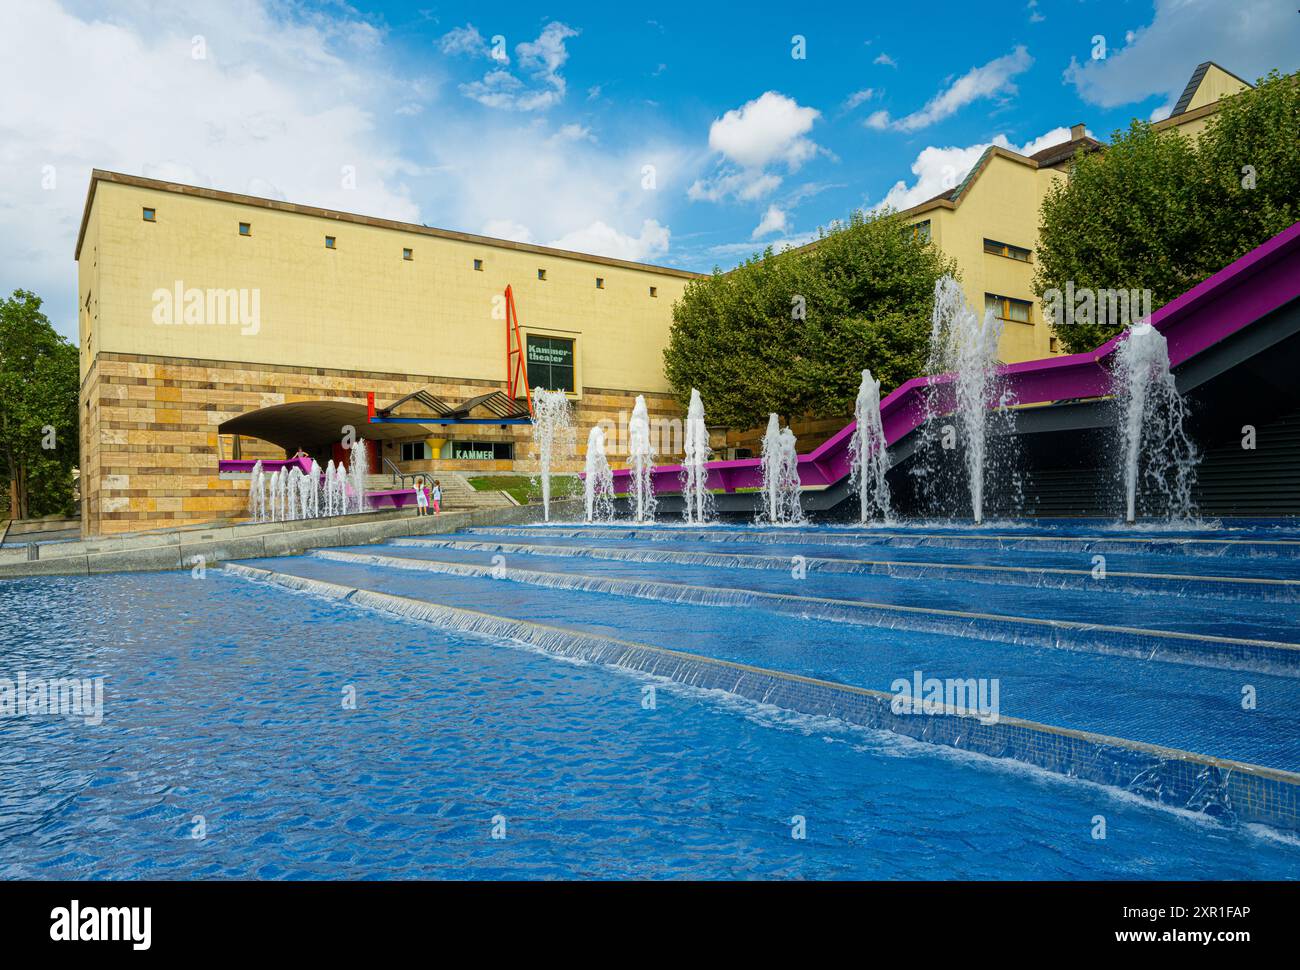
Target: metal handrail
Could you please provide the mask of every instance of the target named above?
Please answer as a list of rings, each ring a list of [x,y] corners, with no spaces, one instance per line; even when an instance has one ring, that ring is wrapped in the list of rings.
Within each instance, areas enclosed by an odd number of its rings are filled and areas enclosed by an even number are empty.
[[[409,487],[414,487],[415,481],[421,476],[416,473],[404,473],[400,469],[390,458],[384,456],[383,463],[385,467],[392,475],[392,483],[395,488],[404,487],[408,487],[406,483],[409,478],[411,484]]]

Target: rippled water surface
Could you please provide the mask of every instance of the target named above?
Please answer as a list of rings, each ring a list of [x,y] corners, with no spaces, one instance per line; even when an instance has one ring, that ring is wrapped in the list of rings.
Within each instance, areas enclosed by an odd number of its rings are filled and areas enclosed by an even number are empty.
[[[1293,878],[1300,870],[1300,842],[1262,830],[1237,828],[1150,806],[1109,790],[1025,768],[789,714],[604,668],[570,663],[498,642],[473,639],[210,571],[203,580],[181,573],[0,582],[0,676],[104,676],[104,723],[45,716],[0,718],[0,876],[8,878]],[[1092,838],[1098,814],[1106,818],[1106,839]],[[792,838],[796,815],[806,823],[806,839]],[[355,688],[355,711],[342,701]]]

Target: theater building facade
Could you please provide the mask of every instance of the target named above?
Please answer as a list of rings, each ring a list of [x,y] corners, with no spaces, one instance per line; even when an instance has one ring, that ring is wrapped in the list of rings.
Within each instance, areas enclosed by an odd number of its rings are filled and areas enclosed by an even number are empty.
[[[494,422],[527,407],[523,379],[510,392],[509,367],[534,386],[565,390],[573,404],[579,456],[593,424],[624,428],[638,394],[645,395],[653,421],[679,425],[680,411],[662,375],[673,302],[698,274],[97,170],[93,171],[78,240],[82,522],[85,535],[101,535],[239,518],[245,514],[248,483],[219,476],[220,459],[286,458],[300,448],[323,463],[337,456],[349,431],[372,442],[372,470],[531,472],[529,425]],[[370,423],[367,404],[372,393],[376,407],[400,415],[444,415],[453,423]],[[507,327],[506,287],[517,309],[517,326]],[[615,432],[613,460],[624,436]]]

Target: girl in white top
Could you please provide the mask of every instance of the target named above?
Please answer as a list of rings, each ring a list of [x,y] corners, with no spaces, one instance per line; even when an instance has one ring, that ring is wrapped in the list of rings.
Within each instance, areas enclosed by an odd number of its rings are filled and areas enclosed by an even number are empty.
[[[426,491],[424,479],[421,477],[416,480],[415,487],[417,507],[417,516],[427,515],[428,511],[428,495]]]

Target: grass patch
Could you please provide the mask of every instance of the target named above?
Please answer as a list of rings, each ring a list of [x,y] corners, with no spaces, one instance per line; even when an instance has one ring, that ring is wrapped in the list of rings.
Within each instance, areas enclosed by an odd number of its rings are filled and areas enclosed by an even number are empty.
[[[466,478],[469,483],[475,490],[498,490],[507,492],[522,505],[541,501],[541,485],[539,479],[524,475],[487,475]],[[581,494],[582,489],[581,480],[575,475],[551,475],[552,499],[561,499],[570,495]]]

